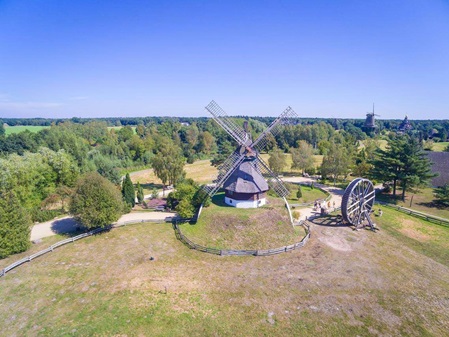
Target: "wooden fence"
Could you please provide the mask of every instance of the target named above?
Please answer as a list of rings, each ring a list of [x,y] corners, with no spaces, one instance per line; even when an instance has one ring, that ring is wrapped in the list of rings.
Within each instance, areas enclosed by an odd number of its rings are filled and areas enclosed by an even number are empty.
[[[51,252],[56,248],[83,238],[91,236],[104,231],[110,230],[110,229],[124,226],[132,224],[136,224],[148,222],[161,222],[161,220],[149,219],[140,219],[138,220],[132,220],[121,223],[108,226],[104,228],[98,228],[93,230],[58,242],[45,249],[38,252],[15,262],[8,266],[0,270],[0,277],[4,276],[8,272],[13,269],[19,266],[45,254]],[[170,221],[172,220],[170,217]]]
[[[191,249],[194,249],[199,251],[217,255],[227,256],[231,255],[244,256],[266,256],[278,254],[294,250],[303,247],[310,238],[310,227],[306,221],[301,221],[301,225],[305,227],[306,234],[300,242],[290,245],[272,249],[264,250],[247,250],[225,249],[212,248],[203,246],[195,243],[182,234],[179,225],[180,220],[173,222],[173,226],[177,239],[179,240]]]
[[[396,210],[419,218],[424,219],[430,222],[436,223],[436,224],[444,226],[449,227],[449,220],[447,219],[442,218],[423,213],[406,208],[392,204],[385,202],[380,201],[376,201],[376,203]]]

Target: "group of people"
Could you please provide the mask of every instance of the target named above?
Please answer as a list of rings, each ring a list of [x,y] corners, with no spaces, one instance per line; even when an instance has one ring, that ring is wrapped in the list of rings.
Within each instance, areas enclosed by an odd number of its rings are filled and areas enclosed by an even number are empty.
[[[318,212],[323,215],[325,214],[329,214],[331,212],[335,209],[335,201],[333,201],[332,205],[332,209],[331,207],[331,203],[329,200],[327,203],[323,200],[316,200],[314,204],[314,208],[313,208],[315,212]]]

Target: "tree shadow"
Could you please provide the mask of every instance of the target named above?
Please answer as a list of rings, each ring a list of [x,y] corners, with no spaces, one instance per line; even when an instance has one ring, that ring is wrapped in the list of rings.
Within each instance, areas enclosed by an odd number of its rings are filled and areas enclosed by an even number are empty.
[[[447,209],[448,207],[434,200],[430,202],[419,202],[415,204],[423,206],[430,208],[435,208],[440,210]]]
[[[71,237],[75,236],[79,234],[87,231],[87,230],[73,218],[64,218],[62,219],[56,220],[52,223],[51,228],[51,229],[54,233],[66,236]]]
[[[141,184],[141,186],[144,190],[145,189],[151,190],[156,188],[157,189],[162,189],[163,187],[163,185],[161,184],[151,183],[147,183],[145,184]]]

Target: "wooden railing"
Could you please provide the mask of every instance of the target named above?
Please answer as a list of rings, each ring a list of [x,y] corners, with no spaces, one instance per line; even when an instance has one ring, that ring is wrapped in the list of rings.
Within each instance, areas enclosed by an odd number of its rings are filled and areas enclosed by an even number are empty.
[[[93,230],[58,242],[45,249],[38,252],[15,262],[8,266],[0,270],[0,277],[4,276],[8,272],[13,269],[19,266],[45,254],[51,252],[56,248],[83,238],[91,236],[104,231],[110,230],[110,229],[124,226],[132,224],[136,224],[148,222],[161,222],[161,220],[151,219],[140,219],[136,220],[132,220],[116,224],[110,225],[106,227],[102,228],[98,228]]]
[[[381,201],[376,201],[376,203],[396,210],[419,218],[424,219],[430,222],[436,223],[436,224],[444,226],[449,227],[449,220],[447,219],[438,217],[424,213],[412,210],[411,209],[399,206],[385,202]]]
[[[300,242],[290,245],[277,248],[270,249],[264,250],[249,250],[227,249],[223,249],[207,247],[195,243],[185,236],[181,231],[179,224],[183,221],[173,221],[173,227],[174,231],[177,238],[179,240],[191,249],[194,249],[199,251],[222,256],[228,255],[249,256],[266,256],[278,254],[294,250],[303,247],[310,238],[310,228],[309,224],[305,221],[301,221],[300,225],[304,226],[306,234],[301,240]]]

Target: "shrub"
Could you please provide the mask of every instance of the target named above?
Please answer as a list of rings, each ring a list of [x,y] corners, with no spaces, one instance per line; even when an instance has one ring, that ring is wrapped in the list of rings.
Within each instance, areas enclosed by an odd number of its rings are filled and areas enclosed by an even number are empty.
[[[299,220],[300,216],[300,212],[298,211],[294,211],[292,212],[292,216],[295,220]]]
[[[12,254],[22,252],[28,249],[30,245],[30,236],[31,220],[25,209],[22,206],[13,192],[9,191],[0,193],[0,258],[4,258]]]
[[[123,213],[124,205],[121,194],[115,185],[105,178],[96,173],[88,173],[79,179],[70,203],[70,211],[76,219],[87,228],[104,227],[118,220]]]

